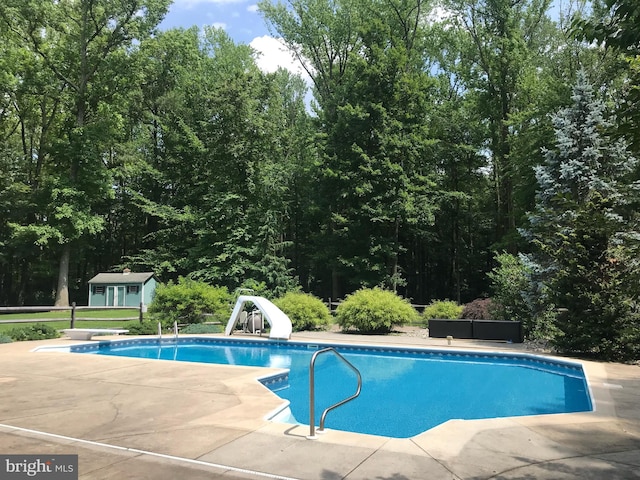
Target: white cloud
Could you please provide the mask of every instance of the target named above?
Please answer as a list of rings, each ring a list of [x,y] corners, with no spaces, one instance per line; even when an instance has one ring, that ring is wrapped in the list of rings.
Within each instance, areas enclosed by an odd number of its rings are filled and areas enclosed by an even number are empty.
[[[256,37],[250,42],[250,46],[259,53],[256,56],[256,62],[259,68],[263,71],[269,73],[276,71],[280,67],[289,71],[300,75],[307,79],[307,74],[292,53],[280,39],[265,35],[266,36]]]
[[[258,10],[258,5],[256,4],[252,4],[247,7],[246,10],[251,13],[256,13]]]
[[[280,66],[292,73],[300,75],[304,80],[309,88],[305,97],[305,104],[308,112],[313,115],[311,104],[313,97],[311,88],[312,80],[293,54],[282,41],[283,40],[266,35],[260,37],[256,37],[250,42],[250,46],[257,51],[256,58],[256,65],[263,71],[269,73],[276,71]]]

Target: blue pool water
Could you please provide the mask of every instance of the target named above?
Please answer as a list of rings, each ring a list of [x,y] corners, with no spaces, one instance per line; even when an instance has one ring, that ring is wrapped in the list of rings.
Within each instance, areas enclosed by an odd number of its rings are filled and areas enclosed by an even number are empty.
[[[470,419],[590,411],[592,407],[584,374],[581,365],[530,355],[473,353],[449,351],[332,345],[360,371],[362,376],[362,393],[357,399],[329,413],[325,424],[327,428],[401,438],[411,437],[451,419]],[[328,345],[311,345],[297,342],[249,341],[205,338],[172,341],[152,339],[118,341],[71,347],[74,352],[236,365],[288,368],[289,374],[263,380],[264,384],[282,398],[290,401],[292,420],[309,425],[309,362],[314,352]],[[354,393],[358,385],[354,373],[330,353],[318,357],[315,370],[316,396],[316,426],[323,409]]]

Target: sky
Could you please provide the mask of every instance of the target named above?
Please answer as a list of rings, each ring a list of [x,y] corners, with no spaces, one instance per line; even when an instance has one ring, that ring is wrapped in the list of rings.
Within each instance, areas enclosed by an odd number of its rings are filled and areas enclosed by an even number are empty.
[[[195,25],[201,28],[208,25],[224,29],[235,42],[251,45],[260,54],[256,61],[258,65],[264,72],[274,72],[279,66],[299,74],[310,84],[310,79],[296,60],[291,56],[277,39],[270,35],[266,24],[257,8],[257,0],[174,0],[164,20],[160,25],[161,30],[177,27],[189,28]],[[566,0],[552,0],[556,11]]]
[[[206,25],[224,29],[235,42],[251,45],[260,54],[257,60],[258,66],[265,72],[273,72],[279,67],[283,67],[295,73],[303,74],[301,67],[291,56],[277,39],[269,34],[267,26],[257,9],[256,0],[174,0],[165,18],[159,27],[163,30],[180,27],[187,28],[197,25],[200,29]]]

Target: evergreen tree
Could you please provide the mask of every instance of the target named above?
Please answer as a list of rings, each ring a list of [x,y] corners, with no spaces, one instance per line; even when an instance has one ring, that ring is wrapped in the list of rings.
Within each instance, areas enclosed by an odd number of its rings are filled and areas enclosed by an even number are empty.
[[[594,354],[608,358],[626,358],[637,356],[640,336],[640,319],[633,306],[634,292],[630,281],[637,272],[631,239],[637,236],[635,214],[630,207],[635,189],[628,178],[638,162],[627,151],[623,143],[611,139],[605,131],[611,125],[604,117],[604,104],[597,100],[584,72],[580,72],[572,97],[572,105],[554,116],[555,136],[555,150],[545,151],[545,163],[535,169],[538,186],[535,211],[528,216],[532,227],[525,235],[534,245],[536,251],[531,258],[541,281],[545,286],[546,302],[559,308],[556,322],[559,333],[555,340],[557,347],[566,351]]]

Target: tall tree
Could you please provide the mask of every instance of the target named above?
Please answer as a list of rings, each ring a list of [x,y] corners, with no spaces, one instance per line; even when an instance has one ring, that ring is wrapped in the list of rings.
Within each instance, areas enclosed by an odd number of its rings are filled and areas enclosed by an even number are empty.
[[[609,124],[605,117],[604,104],[596,99],[593,89],[581,71],[572,94],[572,105],[554,118],[556,140],[554,149],[545,154],[545,163],[535,170],[539,187],[535,209],[530,216],[531,229],[526,234],[537,248],[533,258],[540,279],[547,287],[548,302],[564,311],[557,318],[557,326],[561,334],[555,341],[562,348],[569,351],[598,354],[610,358],[632,357],[638,354],[637,346],[640,339],[640,316],[633,310],[631,299],[637,297],[632,280],[637,277],[638,270],[634,240],[638,237],[637,213],[631,208],[638,194],[638,188],[628,177],[639,163],[626,149],[624,143],[614,140],[605,133]]]
[[[194,178],[201,171],[198,167],[205,149],[193,129],[206,115],[203,109],[208,82],[203,73],[206,56],[201,47],[201,32],[194,27],[187,30],[177,29],[161,32],[141,42],[136,57],[140,67],[140,80],[137,101],[131,103],[127,129],[129,133],[121,176],[118,180],[116,192],[119,207],[114,234],[127,248],[115,256],[112,262],[124,262],[134,268],[152,270],[165,279],[174,278],[189,273],[187,250],[195,245],[192,205],[197,205],[202,192],[195,187]]]
[[[299,55],[313,79],[319,108],[318,122],[322,137],[322,186],[323,210],[327,213],[319,241],[318,260],[330,268],[331,296],[338,297],[363,285],[383,285],[395,289],[405,284],[399,258],[405,250],[402,232],[413,225],[431,223],[433,206],[429,199],[433,166],[427,160],[428,135],[426,121],[431,84],[422,54],[424,38],[422,19],[424,4],[421,0],[388,2],[343,0],[338,2],[295,1],[287,5],[262,2],[261,9],[272,26]]]
[[[82,240],[104,229],[104,220],[99,211],[99,206],[112,195],[110,168],[114,137],[120,129],[119,96],[125,96],[129,71],[127,52],[134,42],[150,34],[166,13],[170,0],[130,0],[114,2],[110,0],[10,1],[0,9],[0,18],[15,36],[21,39],[32,54],[38,57],[55,82],[54,89],[59,91],[60,108],[56,117],[60,129],[51,133],[46,152],[38,152],[50,162],[42,168],[42,178],[37,182],[46,198],[40,219],[13,226],[18,234],[32,234],[59,255],[58,278],[55,305],[69,305],[69,266],[73,248],[81,248]]]
[[[236,289],[248,279],[263,283],[278,294],[295,285],[287,254],[292,246],[289,228],[294,202],[291,193],[300,169],[306,171],[313,158],[309,130],[309,119],[304,107],[305,83],[282,70],[267,75],[257,68],[253,50],[245,45],[237,45],[223,30],[207,28],[202,33],[195,30],[166,32],[142,44],[140,52],[152,59],[145,67],[146,83],[143,88],[144,122],[144,161],[137,163],[142,181],[129,178],[123,192],[137,205],[149,228],[148,234],[142,241],[140,250],[129,257],[134,263],[164,274],[165,278],[186,275]]]
[[[518,180],[518,162],[513,148],[515,139],[521,130],[521,125],[513,123],[520,109],[530,107],[524,101],[526,97],[523,91],[523,78],[539,67],[541,38],[545,38],[544,32],[549,21],[546,15],[551,0],[453,0],[448,4],[455,13],[453,18],[469,36],[472,45],[463,51],[462,61],[468,70],[464,77],[470,92],[475,93],[478,114],[487,124],[487,146],[494,187],[495,217],[495,242],[512,251],[516,249],[518,214],[515,198],[516,187]]]

